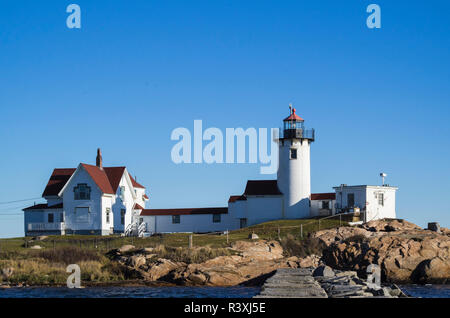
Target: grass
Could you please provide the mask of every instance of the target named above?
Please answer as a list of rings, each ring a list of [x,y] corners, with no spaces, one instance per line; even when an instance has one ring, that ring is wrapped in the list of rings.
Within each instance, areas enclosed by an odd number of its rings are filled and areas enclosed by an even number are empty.
[[[188,264],[195,264],[202,263],[208,260],[221,256],[226,256],[235,255],[238,253],[230,249],[226,248],[222,248],[200,247],[190,249],[181,247],[173,247],[161,245],[158,245],[149,252],[146,253],[154,255],[150,260],[150,262],[155,261],[162,258],[170,260],[176,262],[182,262]],[[135,253],[136,250],[128,252],[131,254]]]
[[[279,240],[285,250],[285,255],[302,257],[312,254],[321,254],[321,245],[307,238],[309,233],[319,230],[318,221],[313,219],[301,219],[297,220],[281,220],[268,222],[229,232],[228,237],[224,234],[193,234],[194,249],[187,249],[190,233],[178,233],[158,235],[146,238],[138,238],[115,236],[108,237],[75,235],[61,236],[50,236],[43,240],[33,240],[29,238],[0,239],[0,281],[6,279],[2,274],[2,269],[10,267],[15,269],[13,275],[7,279],[11,283],[25,282],[31,285],[65,284],[68,275],[65,271],[67,264],[80,264],[83,281],[102,282],[118,281],[130,278],[125,268],[114,261],[105,256],[108,251],[129,244],[133,245],[138,249],[146,247],[154,247],[154,259],[163,258],[186,263],[200,263],[217,256],[232,255],[234,251],[225,248],[231,246],[233,242],[241,240],[248,240],[248,236],[253,233],[257,234],[260,239]],[[339,219],[328,219],[320,221],[320,229],[336,227],[340,225]],[[34,245],[42,246],[41,250],[29,249]],[[303,227],[302,234],[299,226]]]
[[[62,247],[75,247],[106,252],[106,251],[129,244],[136,246],[136,248],[151,247],[162,245],[173,247],[188,247],[190,233],[173,233],[169,234],[163,234],[146,238],[121,237],[117,235],[111,236],[92,236],[80,235],[50,236],[46,239],[42,241],[33,241],[32,243],[28,237],[28,246],[39,245],[45,249],[50,249]],[[303,225],[303,238],[306,238],[309,233],[319,230],[319,225],[316,219],[298,219],[294,220],[280,220],[268,222],[229,232],[227,244],[227,235],[213,234],[193,234],[193,245],[199,247],[206,246],[215,248],[220,247],[227,247],[232,243],[236,241],[248,239],[249,234],[256,233],[262,239],[279,239],[285,237],[290,234],[299,239],[302,239],[300,230],[300,226]],[[30,250],[24,247],[25,238],[16,238],[14,239],[0,239],[0,260],[4,253],[17,253],[17,251],[25,251]],[[320,229],[330,228],[339,226],[339,219],[328,219],[320,221]]]

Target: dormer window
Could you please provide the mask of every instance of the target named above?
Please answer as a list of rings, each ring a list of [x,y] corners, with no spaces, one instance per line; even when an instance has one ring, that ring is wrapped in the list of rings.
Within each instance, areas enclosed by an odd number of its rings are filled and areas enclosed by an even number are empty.
[[[91,188],[85,184],[79,184],[75,187],[74,188],[74,199],[77,200],[90,200],[90,196]]]

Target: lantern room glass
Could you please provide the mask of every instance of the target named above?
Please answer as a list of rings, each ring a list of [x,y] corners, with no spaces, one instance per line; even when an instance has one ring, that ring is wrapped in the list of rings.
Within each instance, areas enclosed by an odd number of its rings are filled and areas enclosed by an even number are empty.
[[[304,125],[303,121],[293,120],[289,120],[284,122],[284,130],[299,129],[304,129]]]

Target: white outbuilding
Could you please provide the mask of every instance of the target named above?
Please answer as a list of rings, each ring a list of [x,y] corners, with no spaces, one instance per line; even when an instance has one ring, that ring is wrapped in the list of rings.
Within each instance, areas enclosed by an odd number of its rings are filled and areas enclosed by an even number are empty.
[[[397,187],[386,185],[377,186],[371,185],[360,185],[350,186],[343,184],[342,185],[334,188],[336,192],[336,210],[341,213],[354,211],[356,207],[358,209],[364,213],[364,221],[368,222],[372,220],[387,218],[396,218],[396,195]]]

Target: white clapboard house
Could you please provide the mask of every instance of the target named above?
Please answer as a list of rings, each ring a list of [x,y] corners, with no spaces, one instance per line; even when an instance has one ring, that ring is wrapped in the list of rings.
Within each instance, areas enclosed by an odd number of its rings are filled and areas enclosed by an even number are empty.
[[[77,168],[54,169],[42,196],[46,199],[47,203],[34,205],[24,209],[25,235],[29,236],[55,234],[84,234],[107,235],[115,233],[124,233],[132,230],[132,226],[138,218],[138,211],[144,207],[148,197],[145,193],[146,189],[133,178],[125,167],[103,167],[100,148],[97,153],[96,165],[80,163]]]

